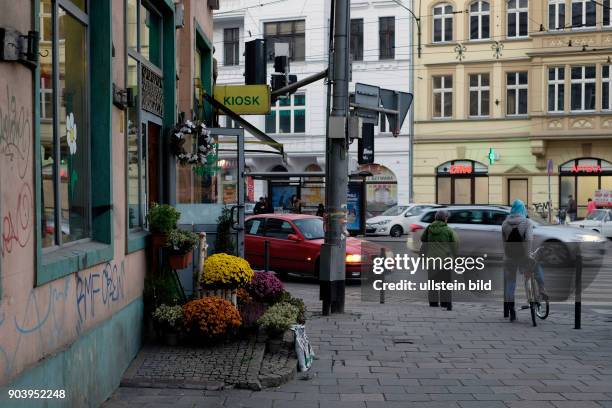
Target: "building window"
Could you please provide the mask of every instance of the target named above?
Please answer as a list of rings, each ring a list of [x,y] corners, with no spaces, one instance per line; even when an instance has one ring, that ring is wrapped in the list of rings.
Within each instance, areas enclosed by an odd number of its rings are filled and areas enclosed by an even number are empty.
[[[565,28],[565,0],[548,0],[548,30],[559,30]]]
[[[350,42],[352,61],[363,61],[363,19],[351,19],[351,35]]]
[[[609,0],[603,0],[602,7],[602,11],[603,17],[602,22],[604,26],[608,26],[608,27],[612,25],[612,14],[611,1]]]
[[[451,5],[447,4],[440,4],[433,8],[433,43],[443,42],[453,41],[453,9]]]
[[[294,61],[305,61],[305,20],[295,20],[293,21],[288,21],[265,23],[264,28],[264,32],[269,60],[273,62],[274,56],[274,43],[289,43],[290,59]]]
[[[489,74],[471,74],[469,77],[469,94],[470,116],[477,117],[485,117],[489,115],[489,94],[490,90],[489,85]]]
[[[139,9],[139,14],[138,27],[140,35],[139,38],[138,50],[143,57],[158,67],[161,67],[161,53],[162,31],[162,19],[160,14],[151,7],[147,6],[141,2]]]
[[[41,178],[42,240],[42,248],[57,246],[91,237],[91,186],[89,118],[89,94],[88,27],[85,21],[71,14],[61,6],[50,0],[41,0],[39,9],[49,11],[55,7],[55,13],[44,13],[39,16],[43,22],[41,26],[51,28],[51,36],[42,51],[48,51],[49,56],[41,62],[41,111],[40,131],[41,165],[39,169]]]
[[[507,101],[506,112],[508,116],[523,115],[527,115],[528,103],[528,72],[512,72],[507,74]]]
[[[580,66],[571,68],[571,111],[590,111],[595,109],[596,70],[595,66]]]
[[[507,29],[507,36],[510,38],[524,37],[528,36],[528,0],[508,0]]]
[[[555,67],[549,68],[548,81],[548,112],[564,112],[564,101],[565,71],[564,67]]]
[[[239,65],[239,28],[225,28],[224,31],[224,65],[226,66]]]
[[[612,97],[611,99],[612,91],[612,68],[611,70],[612,65],[603,65],[602,68],[602,110],[612,110]]]
[[[395,59],[395,17],[380,17],[379,20],[379,59]]]
[[[279,99],[270,113],[266,116],[265,123],[265,129],[266,133],[305,133],[306,99],[305,94],[296,94],[287,98]]]
[[[596,3],[590,0],[572,0],[572,28],[591,27],[595,27],[596,23]]]
[[[433,86],[433,118],[451,118],[453,113],[453,104],[452,100],[453,96],[453,92],[452,75],[447,75],[443,76],[435,76],[432,78]]]
[[[471,4],[469,13],[470,25],[470,40],[477,40],[488,39],[490,36],[490,6],[488,2],[484,1],[478,1]]]

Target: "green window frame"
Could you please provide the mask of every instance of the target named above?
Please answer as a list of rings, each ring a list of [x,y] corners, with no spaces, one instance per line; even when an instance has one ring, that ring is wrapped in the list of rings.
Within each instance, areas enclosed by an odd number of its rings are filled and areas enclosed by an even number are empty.
[[[87,45],[89,60],[87,76],[87,99],[89,106],[95,106],[95,123],[92,119],[92,108],[87,112],[90,143],[90,180],[95,180],[95,186],[90,182],[89,187],[90,191],[91,231],[91,240],[75,242],[69,245],[57,247],[43,252],[42,245],[42,199],[41,195],[42,179],[38,172],[42,165],[41,138],[41,100],[40,96],[41,70],[40,65],[35,69],[33,83],[35,150],[36,175],[35,179],[36,197],[36,260],[37,266],[36,285],[40,285],[103,262],[109,261],[113,258],[112,187],[112,15],[111,2],[81,1],[86,7],[77,5],[67,0],[53,0],[53,4],[60,6],[74,15],[87,17],[89,22]],[[40,1],[34,1],[34,27],[38,32],[40,25]],[[94,92],[89,84],[96,84]],[[91,45],[95,44],[95,54]]]
[[[213,74],[213,47],[211,41],[209,40],[196,20],[195,40],[194,61],[194,109],[196,117],[203,120],[207,125],[212,126],[213,118],[213,112],[212,107],[209,103],[200,104],[200,87],[208,94],[212,96],[213,90],[213,84],[212,80]]]
[[[124,63],[126,87],[130,86],[128,75],[128,61],[136,62],[136,79],[135,106],[127,108],[134,109],[135,116],[136,139],[139,146],[137,156],[139,174],[143,174],[141,169],[147,165],[143,159],[142,148],[142,125],[145,118],[140,106],[141,82],[141,68],[143,64],[149,69],[162,77],[163,99],[163,116],[161,120],[162,129],[161,134],[163,139],[168,130],[174,126],[176,121],[175,90],[176,85],[175,36],[174,14],[175,6],[172,0],[125,0],[123,4],[124,10],[125,34],[126,42],[124,52],[125,59]],[[139,175],[138,202],[139,213],[137,222],[131,225],[129,197],[128,125],[130,120],[129,110],[125,118],[126,166],[124,170],[124,177],[126,181],[125,189],[126,195],[124,204],[126,208],[126,253],[132,253],[145,248],[149,234],[146,225],[147,204],[144,197],[143,190],[147,188],[146,183],[142,184],[142,176]],[[143,21],[147,22],[149,32],[154,31],[158,44],[147,41],[149,48],[145,49],[143,43],[143,29],[140,23]],[[173,172],[169,172],[163,182],[166,192],[163,201],[173,204],[173,197],[168,195],[168,185],[172,185],[174,179]],[[162,174],[171,168],[171,159],[169,155],[160,157],[164,162]],[[129,21],[129,7],[134,7],[136,22]],[[143,12],[154,19],[155,23],[144,17]]]

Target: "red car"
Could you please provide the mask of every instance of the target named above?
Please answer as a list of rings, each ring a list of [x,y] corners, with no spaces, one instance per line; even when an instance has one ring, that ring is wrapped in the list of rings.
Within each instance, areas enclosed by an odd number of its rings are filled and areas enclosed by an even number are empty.
[[[324,242],[323,218],[314,216],[297,214],[262,214],[248,217],[245,223],[245,253],[247,261],[255,268],[263,268],[264,264],[265,241],[269,242],[269,265],[270,269],[282,275],[289,273],[296,273],[301,275],[315,277],[319,276],[320,255],[321,247]],[[380,246],[361,239],[349,237],[346,241],[346,279],[360,279],[362,267],[370,265],[372,256],[380,255]]]

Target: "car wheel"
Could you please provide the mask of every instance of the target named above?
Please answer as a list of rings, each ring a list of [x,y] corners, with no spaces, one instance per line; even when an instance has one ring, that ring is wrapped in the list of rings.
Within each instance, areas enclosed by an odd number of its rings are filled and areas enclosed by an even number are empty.
[[[402,233],[403,235],[403,230],[401,226],[397,225],[396,225],[392,227],[390,231],[390,235],[393,237],[401,237]]]
[[[566,245],[559,241],[546,241],[542,248],[543,252],[540,259],[544,265],[553,266],[569,266],[571,260],[569,251]]]

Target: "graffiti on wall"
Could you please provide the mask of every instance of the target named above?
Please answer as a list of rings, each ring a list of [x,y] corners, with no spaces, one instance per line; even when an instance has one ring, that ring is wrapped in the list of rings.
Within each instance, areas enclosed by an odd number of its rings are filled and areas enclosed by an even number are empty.
[[[11,166],[15,166],[20,179],[25,179],[30,160],[31,144],[31,109],[27,109],[23,106],[18,106],[16,97],[7,84],[6,89],[6,101],[0,104],[0,155],[6,157]]]
[[[7,376],[13,372],[18,355],[26,338],[33,336],[38,343],[38,348],[42,350],[55,348],[61,344],[62,335],[64,334],[66,325],[66,308],[70,284],[70,278],[65,278],[48,285],[43,289],[32,289],[22,309],[11,318],[7,318],[5,312],[0,309],[0,331],[6,334],[4,338],[8,339],[8,335],[17,336],[13,346],[9,349],[0,341],[0,371]]]
[[[6,214],[2,218],[2,223],[0,249],[0,256],[4,257],[12,252],[15,245],[25,248],[31,238],[33,226],[33,196],[31,186],[27,183],[23,183],[20,190],[17,194],[15,208],[7,210]]]
[[[107,263],[101,271],[82,273],[76,273],[76,287],[77,333],[80,333],[87,320],[95,318],[96,312],[96,304],[101,301],[101,308],[109,308],[114,304],[124,299],[124,292],[125,276],[124,261],[120,265]]]

